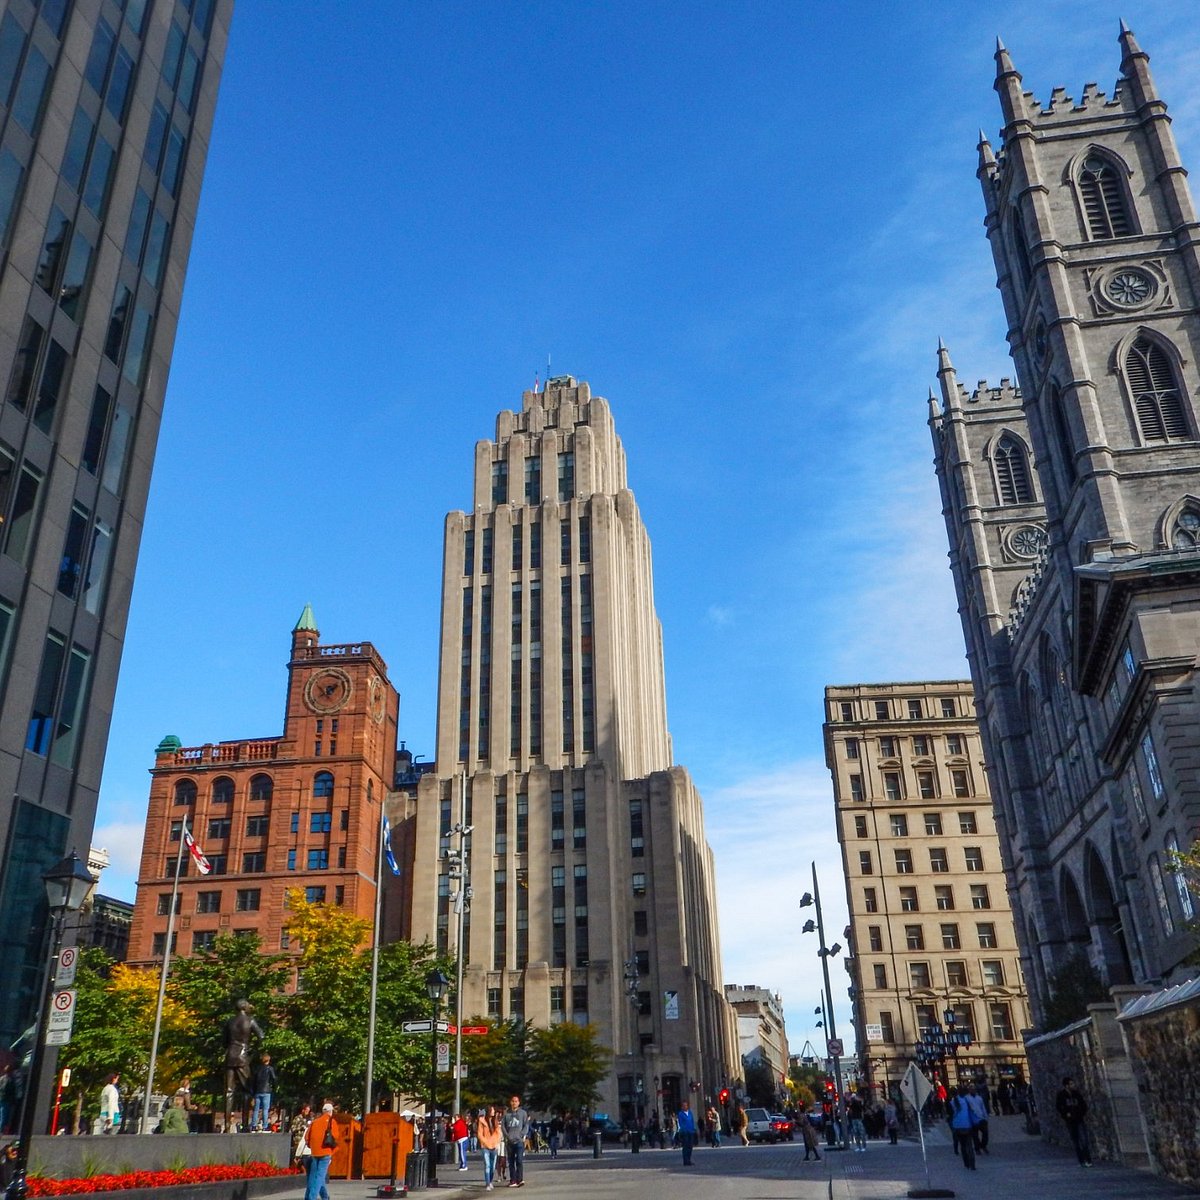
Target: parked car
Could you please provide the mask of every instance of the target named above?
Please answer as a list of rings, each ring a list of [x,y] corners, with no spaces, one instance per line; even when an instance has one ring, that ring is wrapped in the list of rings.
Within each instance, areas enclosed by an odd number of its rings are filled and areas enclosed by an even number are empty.
[[[750,1141],[765,1142],[775,1142],[777,1138],[771,1127],[771,1115],[766,1108],[748,1108],[746,1112],[747,1116],[747,1136]]]
[[[770,1119],[771,1130],[775,1136],[772,1140],[781,1140],[794,1141],[794,1122],[784,1114],[771,1114]]]
[[[625,1141],[625,1129],[621,1124],[610,1117],[593,1117],[589,1123],[589,1134],[599,1131],[602,1138],[602,1142],[621,1143]]]

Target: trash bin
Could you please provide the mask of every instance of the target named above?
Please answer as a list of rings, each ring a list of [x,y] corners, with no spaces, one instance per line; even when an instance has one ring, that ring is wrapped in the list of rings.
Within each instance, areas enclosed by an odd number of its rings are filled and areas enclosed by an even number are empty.
[[[405,1172],[405,1183],[408,1190],[426,1189],[427,1185],[428,1155],[425,1150],[415,1151],[407,1156]]]
[[[598,1130],[592,1131],[592,1154],[593,1158],[600,1158],[602,1153],[602,1133]]]
[[[642,1130],[635,1128],[630,1133],[630,1148],[632,1153],[640,1153],[642,1138]]]

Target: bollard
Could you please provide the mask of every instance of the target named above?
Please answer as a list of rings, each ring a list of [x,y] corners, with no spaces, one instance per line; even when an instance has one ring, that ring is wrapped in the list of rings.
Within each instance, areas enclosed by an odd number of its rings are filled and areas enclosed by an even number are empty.
[[[630,1132],[630,1144],[631,1152],[635,1154],[640,1153],[642,1137],[642,1130],[635,1128]]]
[[[597,1159],[601,1157],[602,1151],[602,1134],[598,1129],[592,1132],[592,1156]]]

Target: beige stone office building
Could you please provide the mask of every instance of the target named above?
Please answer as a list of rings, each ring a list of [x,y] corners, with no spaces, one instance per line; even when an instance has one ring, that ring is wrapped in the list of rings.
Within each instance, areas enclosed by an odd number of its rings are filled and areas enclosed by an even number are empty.
[[[936,1066],[948,1083],[983,1073],[995,1082],[1025,1072],[1021,1030],[1029,1026],[1029,1012],[985,770],[970,681],[835,686],[826,688],[825,752],[834,783],[838,837],[843,856],[851,929],[849,962],[860,1073],[874,1085],[893,1088],[930,1030],[949,1028],[945,1015],[953,1012],[953,1029],[970,1035],[972,1043]]]
[[[677,1104],[685,1095],[710,1097],[739,1076],[732,1014],[722,992],[712,853],[705,839],[701,800],[685,769],[674,765],[667,724],[661,630],[654,606],[650,543],[626,479],[624,452],[607,403],[571,377],[560,377],[523,396],[522,411],[499,413],[495,439],[476,443],[472,511],[450,513],[446,519],[436,771],[421,781],[416,807],[413,935],[453,950],[458,926],[451,895],[458,889],[445,852],[457,850],[464,779],[471,897],[465,940],[465,1009],[497,1019],[519,1015],[538,1026],[565,1021],[595,1024],[615,1057],[600,1107],[615,1116]]]
[[[736,1016],[740,1059],[745,1067],[759,1061],[768,1066],[774,1076],[777,1102],[781,1105],[786,1102],[788,1095],[789,1051],[782,1000],[779,994],[757,986],[726,985],[725,995]]]

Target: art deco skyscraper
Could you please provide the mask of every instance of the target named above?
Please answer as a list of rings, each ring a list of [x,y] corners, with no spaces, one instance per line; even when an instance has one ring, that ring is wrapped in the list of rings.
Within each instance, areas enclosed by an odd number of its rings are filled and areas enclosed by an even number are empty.
[[[40,973],[45,905],[41,873],[73,848],[86,860],[160,419],[233,0],[10,0],[0,6],[0,457],[0,992],[0,1036],[7,1046],[28,1023]]]
[[[685,770],[673,765],[666,711],[661,631],[654,606],[649,539],[626,481],[625,456],[606,402],[568,376],[524,394],[522,412],[499,414],[495,440],[476,443],[473,510],[446,518],[436,772],[422,781],[417,804],[413,935],[453,949],[452,876],[445,854],[458,846],[450,831],[460,818],[460,780],[465,778],[473,895],[466,936],[465,1011],[497,1017],[522,1016],[539,1026],[566,1020],[594,1023],[616,1057],[604,1102],[613,1114],[677,1103],[694,1083],[710,1093],[737,1073],[732,1015],[722,995],[713,860],[704,836],[702,802]]]

